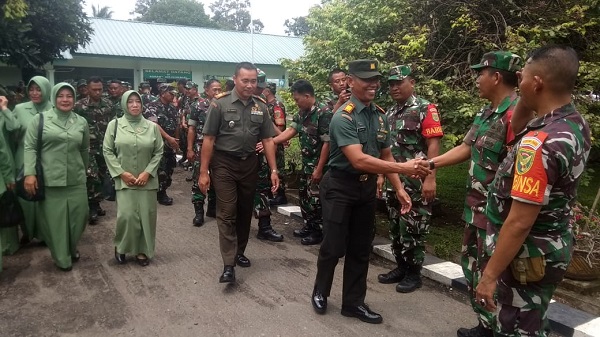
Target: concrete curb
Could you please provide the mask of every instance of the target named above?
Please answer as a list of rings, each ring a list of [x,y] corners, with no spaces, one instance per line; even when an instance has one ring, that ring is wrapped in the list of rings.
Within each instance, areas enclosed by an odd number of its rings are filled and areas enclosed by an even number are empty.
[[[553,300],[549,306],[548,317],[553,331],[569,337],[600,337],[600,318],[558,302]],[[455,263],[442,260],[434,256],[427,254],[422,272],[424,276],[449,287],[459,290],[466,293],[467,289],[466,281],[463,275],[461,266]],[[302,221],[302,218],[299,206],[282,205],[277,207],[278,213],[295,218]],[[374,253],[390,261],[395,262],[391,249],[390,243],[383,245],[376,245],[372,248]]]

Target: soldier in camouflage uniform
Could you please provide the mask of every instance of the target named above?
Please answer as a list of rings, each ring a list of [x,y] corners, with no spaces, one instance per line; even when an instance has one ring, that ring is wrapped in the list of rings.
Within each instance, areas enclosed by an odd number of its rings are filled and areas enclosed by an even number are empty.
[[[213,98],[221,93],[220,83],[216,80],[210,82],[208,86],[214,88],[211,90],[206,90],[207,98],[198,97],[192,104],[190,108],[190,114],[188,122],[188,130],[187,155],[188,161],[193,162],[192,191],[192,202],[194,206],[195,214],[193,221],[193,225],[199,227],[204,224],[204,211],[203,207],[205,202],[205,196],[200,190],[198,183],[200,164],[200,158],[203,136],[203,130],[206,119],[206,113],[210,106],[210,102]],[[209,208],[213,207],[210,214],[207,209],[207,216],[215,217],[216,207],[216,199],[212,188],[207,192],[209,200]],[[214,85],[216,83],[219,85]]]
[[[157,101],[158,99],[157,97],[152,95],[151,92],[151,87],[150,83],[146,82],[141,82],[139,86],[138,91],[140,94],[142,101],[143,107],[145,108],[149,103]]]
[[[275,144],[280,144],[290,140],[294,136],[298,134],[302,158],[302,171],[300,175],[300,183],[299,192],[301,211],[305,224],[303,228],[294,230],[293,235],[301,238],[301,244],[306,245],[320,244],[323,238],[322,229],[322,219],[321,204],[319,196],[319,183],[325,171],[329,153],[329,124],[333,115],[326,104],[316,102],[313,86],[307,80],[299,80],[292,85],[291,91],[300,111],[294,116],[290,127],[274,139]]]
[[[489,220],[486,241],[487,251],[491,256],[476,289],[476,299],[488,310],[496,312],[495,336],[547,336],[549,332],[547,309],[556,287],[562,280],[570,261],[573,248],[572,213],[571,207],[577,195],[577,186],[589,155],[591,140],[589,125],[577,111],[572,99],[579,67],[579,63],[576,52],[570,47],[550,46],[540,48],[532,53],[519,76],[520,99],[513,116],[513,130],[522,136],[499,167],[488,194],[486,213]]]
[[[478,73],[476,84],[479,90],[479,96],[491,102],[478,112],[473,123],[462,144],[440,156],[431,159],[432,166],[437,168],[452,165],[470,160],[469,174],[463,216],[465,223],[462,247],[461,265],[465,276],[472,307],[477,315],[479,324],[472,329],[460,328],[457,332],[458,337],[492,336],[493,315],[476,302],[474,290],[477,285],[489,257],[485,254],[486,218],[484,211],[487,200],[489,186],[493,179],[499,165],[506,156],[509,143],[515,138],[510,126],[510,122],[517,99],[516,89],[517,83],[516,71],[522,67],[522,59],[517,55],[503,51],[496,51],[485,54],[479,64],[472,66]]]
[[[105,216],[105,211],[101,208],[100,203],[103,199],[103,187],[105,179],[109,179],[107,167],[102,152],[102,145],[107,126],[110,121],[115,115],[113,106],[108,99],[102,97],[103,86],[102,79],[98,77],[91,77],[87,82],[88,92],[88,96],[76,102],[74,108],[74,112],[85,118],[88,123],[90,131],[90,158],[89,165],[87,169],[87,182],[89,210],[89,224],[92,225],[96,224],[98,216]]]
[[[276,83],[268,83],[267,87],[263,91],[263,96],[266,98],[267,104],[271,118],[274,121],[276,133],[279,134],[286,129],[286,110],[284,104],[276,99]],[[276,151],[276,158],[278,170],[279,170],[280,184],[279,188],[273,198],[269,200],[271,206],[281,205],[287,203],[287,198],[285,194],[285,185],[284,178],[282,173],[285,168],[285,163],[284,144],[278,144]]]
[[[421,287],[421,271],[425,255],[425,239],[428,234],[432,210],[432,203],[435,199],[436,188],[435,171],[430,174],[423,181],[406,176],[401,176],[404,188],[411,198],[413,206],[408,213],[401,215],[399,211],[399,204],[395,198],[396,192],[391,189],[387,192],[387,204],[390,221],[390,236],[392,240],[392,250],[397,262],[397,267],[389,272],[378,276],[379,283],[397,283],[396,290],[403,293],[411,292]],[[391,150],[396,162],[406,162],[415,158],[426,157],[434,157],[438,155],[443,134],[440,122],[440,117],[435,105],[422,98],[416,96],[414,92],[415,80],[409,66],[405,65],[394,66],[390,71],[388,79],[391,97],[397,103],[389,109],[386,114],[391,130],[390,136],[393,140]],[[383,183],[384,175],[379,175],[378,184],[381,191]]]
[[[339,68],[334,68],[336,69],[331,70],[328,76],[328,82],[331,88],[332,92],[331,97],[327,103],[328,106],[331,111],[334,112],[347,101],[351,97],[351,93],[347,85],[347,75],[345,71]]]
[[[80,100],[86,97],[87,97],[87,80],[83,79],[82,79],[77,82],[77,100]]]
[[[208,100],[210,102],[214,98],[222,93],[222,89],[221,84],[218,79],[212,78],[205,82],[204,88],[204,92],[200,94],[201,97]],[[207,193],[208,201],[206,212],[206,216],[209,217],[216,218],[216,195],[212,180],[211,181],[210,188]]]
[[[166,84],[162,84],[159,88],[160,95],[159,100],[148,104],[143,114],[145,118],[158,124],[162,136],[165,143],[164,152],[158,170],[159,187],[157,199],[160,204],[169,206],[173,204],[173,199],[168,196],[166,192],[172,181],[172,175],[177,164],[176,159],[176,152],[179,148],[179,144],[175,136],[178,130],[179,124],[179,117],[176,109],[172,104],[174,98],[177,92],[173,86]]]
[[[262,142],[258,142],[256,150],[258,155],[259,167],[259,178],[257,183],[256,192],[254,200],[254,215],[258,220],[259,230],[256,237],[261,240],[267,240],[275,242],[280,242],[284,239],[283,235],[277,233],[273,228],[271,224],[271,215],[270,206],[268,201],[268,197],[271,192],[271,186],[270,177],[271,173],[265,156],[263,152]],[[258,69],[257,86],[255,93],[266,105],[267,103],[263,94],[263,90],[267,87],[266,75],[262,70]],[[274,123],[273,128],[276,129]],[[273,124],[273,118],[271,118]]]
[[[122,93],[124,92],[122,87],[123,83],[121,80],[114,79],[109,82],[108,91],[108,98],[112,105],[114,109],[115,113],[118,118],[123,116],[123,110],[121,106],[121,101]]]

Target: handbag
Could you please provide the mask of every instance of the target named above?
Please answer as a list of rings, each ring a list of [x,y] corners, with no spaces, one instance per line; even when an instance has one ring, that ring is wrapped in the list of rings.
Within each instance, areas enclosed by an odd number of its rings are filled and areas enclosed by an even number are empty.
[[[0,228],[5,228],[14,227],[20,225],[24,220],[24,215],[21,207],[15,195],[12,191],[7,191],[0,196]]]
[[[30,195],[25,189],[24,184],[25,178],[24,171],[24,167],[21,168],[17,176],[16,187],[16,191],[18,196],[28,201],[40,201],[44,200],[45,196],[44,189],[44,179],[41,156],[42,142],[42,137],[44,122],[44,118],[43,113],[38,114],[40,117],[38,127],[37,147],[36,156],[36,161],[35,168],[38,188],[35,195]]]

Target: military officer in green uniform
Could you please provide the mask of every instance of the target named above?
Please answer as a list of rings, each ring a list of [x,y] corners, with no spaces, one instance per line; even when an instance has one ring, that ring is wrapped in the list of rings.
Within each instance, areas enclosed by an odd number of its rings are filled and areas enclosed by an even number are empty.
[[[328,83],[332,91],[330,99],[327,103],[330,110],[334,112],[341,106],[350,98],[351,94],[347,84],[347,75],[345,71],[339,68],[334,68],[329,72],[328,79]]]
[[[378,70],[378,62],[374,60],[357,60],[349,63],[349,75],[348,83],[352,91],[352,96],[334,115],[330,124],[330,135],[329,170],[324,176],[320,186],[320,193],[322,205],[324,238],[320,248],[317,263],[317,273],[311,300],[312,306],[318,314],[325,314],[327,307],[327,298],[330,294],[336,266],[340,258],[345,256],[341,312],[343,316],[355,317],[367,323],[382,323],[382,316],[372,311],[365,303],[370,252],[373,238],[376,200],[377,174],[384,172],[397,192],[397,197],[402,205],[401,212],[406,213],[411,207],[410,197],[406,193],[398,176],[399,173],[424,177],[430,172],[415,161],[400,163],[395,161],[390,148],[391,140],[388,123],[385,117],[385,111],[372,103],[380,86],[380,74]]]
[[[263,96],[265,97],[271,118],[272,119],[276,129],[276,133],[279,134],[286,130],[286,109],[284,104],[276,98],[277,87],[275,83],[269,82],[263,92]],[[278,169],[280,172],[280,186],[273,198],[269,200],[269,204],[272,206],[287,204],[287,198],[285,192],[286,188],[282,173],[285,168],[285,161],[284,144],[277,144],[276,158]]]
[[[127,90],[123,90],[123,85],[127,82],[123,82],[117,79],[113,79],[109,81],[108,92],[108,98],[112,105],[114,110],[114,117],[122,117],[123,111],[121,105],[121,101],[122,93]]]
[[[179,148],[178,140],[175,136],[178,131],[179,125],[179,117],[176,109],[172,104],[174,98],[177,92],[173,86],[166,84],[162,84],[159,88],[160,95],[159,100],[148,104],[143,114],[145,118],[153,122],[157,123],[165,144],[164,149],[164,153],[158,169],[158,175],[159,187],[157,195],[157,199],[160,204],[169,206],[173,204],[173,199],[167,195],[166,190],[171,186],[172,180],[172,175],[177,164],[176,159],[176,152]]]
[[[98,217],[105,215],[105,211],[101,207],[100,203],[104,199],[103,192],[104,179],[108,179],[106,163],[102,154],[102,148],[103,138],[108,124],[115,115],[114,108],[111,103],[107,98],[102,97],[103,87],[102,79],[98,77],[90,77],[87,82],[88,92],[88,96],[76,102],[73,111],[79,115],[85,118],[88,123],[90,132],[90,146],[89,165],[87,168],[87,181],[89,212],[89,224],[92,225],[96,224]]]
[[[432,211],[432,203],[435,199],[436,189],[435,170],[423,180],[402,176],[401,178],[405,189],[411,198],[413,207],[407,214],[399,215],[393,191],[389,190],[386,198],[390,222],[390,236],[392,240],[392,251],[397,263],[397,267],[388,273],[377,275],[380,283],[397,283],[396,290],[403,293],[411,292],[422,286],[421,271],[425,256],[425,238],[428,233]],[[392,152],[396,161],[403,162],[416,158],[426,157],[431,158],[439,155],[440,145],[443,134],[440,122],[440,116],[435,105],[424,99],[415,95],[415,79],[409,65],[397,65],[390,70],[388,80],[390,95],[396,103],[388,110],[386,115],[391,128],[392,146]],[[383,184],[384,176],[380,175],[378,181],[379,190]]]
[[[258,73],[256,66],[248,62],[237,63],[233,79],[236,85],[233,91],[221,94],[212,101],[204,128],[204,138],[202,146],[199,184],[202,194],[207,192],[212,178],[217,196],[217,222],[219,229],[219,242],[224,265],[223,272],[219,280],[222,284],[235,282],[234,266],[249,267],[251,263],[244,254],[248,240],[253,207],[252,201],[256,191],[259,164],[255,145],[261,140],[270,171],[270,179],[273,191],[278,190],[279,178],[275,160],[275,146],[272,138],[275,133],[266,104],[260,97],[252,95],[256,91]],[[211,173],[210,178],[208,172],[210,166]]]
[[[476,83],[480,97],[490,101],[476,115],[475,119],[462,144],[437,157],[430,159],[431,166],[437,168],[453,165],[470,160],[469,173],[463,216],[465,223],[462,246],[461,263],[467,284],[471,305],[478,318],[479,324],[472,328],[460,328],[457,332],[458,337],[492,336],[493,314],[485,310],[475,299],[475,290],[489,257],[485,252],[485,243],[487,219],[485,211],[490,185],[499,166],[507,155],[509,144],[514,140],[514,134],[510,126],[514,108],[518,100],[516,91],[517,83],[517,71],[521,69],[523,62],[518,55],[504,51],[494,51],[485,54],[479,63],[471,67],[478,72]]]

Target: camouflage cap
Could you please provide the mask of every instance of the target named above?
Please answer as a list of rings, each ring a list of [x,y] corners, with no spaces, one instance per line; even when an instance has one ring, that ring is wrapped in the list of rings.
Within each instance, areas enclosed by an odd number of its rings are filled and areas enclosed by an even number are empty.
[[[87,80],[82,79],[78,81],[77,82],[77,88],[81,87],[85,85],[87,85]]]
[[[198,84],[194,83],[196,82],[191,81],[187,81],[185,85],[186,90],[187,89],[198,88]]]
[[[473,65],[471,67],[472,69],[479,70],[488,67],[511,72],[515,72],[521,70],[523,63],[523,59],[517,55],[510,52],[504,51],[495,51],[484,54],[479,64]]]
[[[378,66],[379,65],[377,60],[360,59],[349,62],[348,73],[362,79],[367,79],[380,76],[382,75],[379,71]]]
[[[161,95],[162,94],[166,92],[169,92],[174,95],[177,95],[177,91],[176,88],[172,85],[165,83],[161,84],[158,89]]]
[[[403,80],[412,73],[411,69],[409,65],[398,65],[391,68],[388,75],[388,81],[401,81]]]
[[[263,88],[263,89],[267,87],[266,74],[265,72],[257,68],[258,75],[257,80],[257,87],[259,88]]]
[[[276,90],[277,86],[276,83],[270,82],[268,82],[267,85],[268,89],[274,94],[276,94],[277,88]]]
[[[145,82],[141,82],[139,85],[139,88],[147,88],[151,87],[150,83],[143,81]]]

